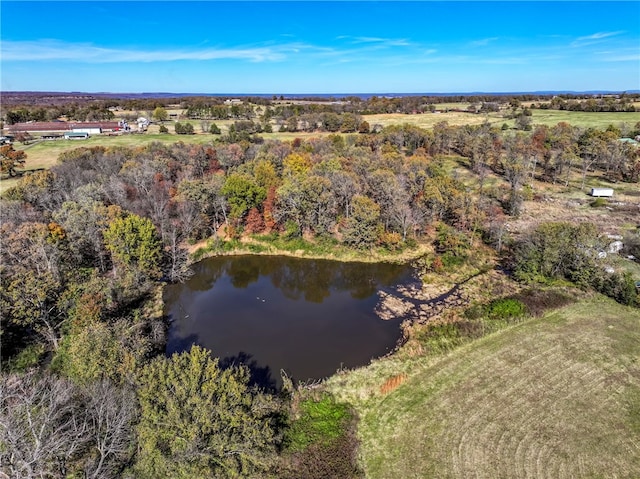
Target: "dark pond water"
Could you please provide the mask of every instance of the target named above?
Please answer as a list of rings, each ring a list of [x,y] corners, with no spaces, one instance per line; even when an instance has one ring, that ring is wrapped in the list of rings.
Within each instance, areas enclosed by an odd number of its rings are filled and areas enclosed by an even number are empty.
[[[165,310],[171,321],[166,354],[188,350],[193,343],[206,347],[226,365],[243,363],[251,368],[253,382],[268,388],[281,386],[280,370],[284,370],[294,381],[308,381],[330,376],[342,367],[349,368],[368,364],[371,359],[382,356],[394,348],[401,335],[400,320],[380,320],[374,312],[378,299],[377,291],[393,291],[395,287],[412,281],[412,269],[407,265],[353,263],[268,256],[232,256],[206,259],[194,266],[195,274],[187,283],[168,286],[165,290]]]

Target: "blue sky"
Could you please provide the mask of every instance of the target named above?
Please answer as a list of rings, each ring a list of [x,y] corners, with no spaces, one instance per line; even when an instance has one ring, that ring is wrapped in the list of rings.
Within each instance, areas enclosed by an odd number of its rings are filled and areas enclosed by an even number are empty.
[[[177,2],[161,1],[129,1],[39,2],[1,0],[0,89],[8,90],[116,92],[254,93],[259,94],[328,93],[514,92],[552,90],[640,90],[640,1],[537,2],[389,1],[328,2],[214,1]]]

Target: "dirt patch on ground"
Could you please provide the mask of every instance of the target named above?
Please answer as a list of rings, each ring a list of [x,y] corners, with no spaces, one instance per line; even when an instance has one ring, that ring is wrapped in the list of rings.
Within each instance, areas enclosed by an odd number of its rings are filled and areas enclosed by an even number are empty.
[[[640,227],[640,188],[627,187],[618,189],[614,193],[614,198],[607,199],[605,205],[600,207],[590,206],[594,199],[587,194],[575,189],[568,190],[563,187],[541,183],[536,185],[534,199],[524,202],[521,215],[517,218],[509,218],[507,226],[509,233],[516,238],[544,222],[569,222],[573,223],[588,222],[595,224],[601,232],[611,234],[620,234],[632,227]]]
[[[456,284],[426,284],[403,286],[391,293],[382,291],[378,292],[378,303],[375,310],[377,315],[384,320],[401,318],[407,322],[422,324],[440,315],[445,311],[466,309],[475,300],[487,297],[499,297],[516,292],[519,288],[502,270],[494,269],[489,271],[476,274]]]

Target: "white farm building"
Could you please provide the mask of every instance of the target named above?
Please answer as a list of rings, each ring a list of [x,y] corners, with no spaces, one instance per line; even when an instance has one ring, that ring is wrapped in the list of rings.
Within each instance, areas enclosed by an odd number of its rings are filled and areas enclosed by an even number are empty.
[[[590,195],[593,197],[612,197],[613,195],[614,190],[611,188],[592,188],[591,191]]]

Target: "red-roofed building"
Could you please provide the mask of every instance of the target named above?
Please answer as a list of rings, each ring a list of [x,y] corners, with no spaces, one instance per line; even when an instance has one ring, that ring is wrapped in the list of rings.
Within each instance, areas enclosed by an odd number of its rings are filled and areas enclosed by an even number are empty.
[[[70,131],[77,132],[85,132],[91,134],[98,134],[107,131],[116,131],[122,128],[117,121],[85,122],[73,122],[55,121],[53,122],[34,122],[18,123],[11,125],[7,125],[6,128],[9,132],[16,133],[22,132],[35,133],[47,133],[66,132]]]

